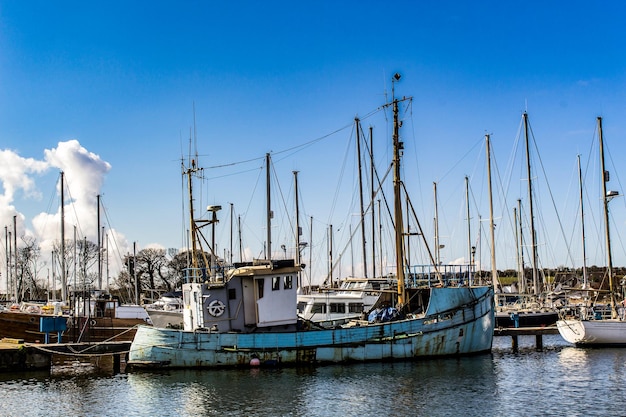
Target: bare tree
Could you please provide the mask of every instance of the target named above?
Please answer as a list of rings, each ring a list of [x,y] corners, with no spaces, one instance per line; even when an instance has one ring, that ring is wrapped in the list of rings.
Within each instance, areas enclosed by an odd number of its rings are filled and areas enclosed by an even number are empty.
[[[41,265],[39,264],[40,254],[40,249],[35,239],[24,236],[21,238],[25,245],[17,250],[17,288],[18,302],[25,300],[38,300],[46,298],[46,282],[38,276]]]

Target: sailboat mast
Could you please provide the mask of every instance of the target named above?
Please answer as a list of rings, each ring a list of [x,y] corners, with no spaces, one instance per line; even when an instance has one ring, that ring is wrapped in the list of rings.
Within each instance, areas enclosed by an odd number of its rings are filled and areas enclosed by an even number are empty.
[[[525,136],[526,154],[527,165],[528,185],[529,206],[530,220],[531,246],[531,261],[532,265],[533,287],[534,285],[533,294],[538,295],[540,291],[539,284],[539,280],[537,264],[537,254],[536,235],[534,223],[533,198],[532,189],[532,181],[531,172],[530,155],[528,118],[528,114],[524,111],[523,115]]]
[[[294,185],[295,207],[295,261],[296,265],[301,265],[300,256],[300,234],[299,215],[299,211],[298,178],[298,171],[293,171],[294,177]],[[302,279],[301,270],[298,270],[298,288],[302,288]]]
[[[492,181],[491,177],[490,148],[490,135],[485,135],[486,143],[486,159],[487,163],[488,183],[489,202],[490,214],[490,228],[491,250],[491,269],[492,281],[494,288],[498,289],[498,281],[496,265],[495,238],[495,232],[494,234],[495,227],[494,223],[493,200]]]
[[[100,199],[101,197],[99,193],[97,196],[97,241],[98,239],[97,247],[97,251],[98,255],[97,264],[98,272],[97,270],[98,282],[98,289],[102,289],[102,250],[101,239],[100,224],[101,220],[100,215]]]
[[[437,187],[437,183],[433,181],[434,205],[434,237],[435,259],[435,263],[437,266],[441,264],[440,257],[439,229],[438,224],[439,224],[438,219],[438,204]]]
[[[67,280],[66,273],[65,250],[65,222],[64,199],[64,173],[65,172],[61,171],[60,176],[60,209],[61,217],[60,221],[61,233],[60,252],[61,260],[61,298],[63,303],[67,303]]]
[[[606,183],[609,181],[609,173],[605,168],[605,163],[603,142],[602,121],[602,117],[597,117],[597,122],[599,142],[600,162],[601,164],[602,180],[603,206],[604,210],[605,234],[605,240],[607,255],[607,267],[612,315],[615,316],[615,301],[613,291],[613,283],[612,260],[609,223],[609,211],[608,207],[609,197],[607,193]]]
[[[272,216],[271,207],[270,179],[270,154],[266,152],[266,192],[267,214],[266,218],[267,224],[267,250],[266,259],[270,261],[272,257],[271,246],[271,220]]]
[[[362,173],[361,151],[360,136],[360,122],[359,118],[355,118],[356,137],[357,147],[358,169],[359,188],[360,204],[360,221],[361,225],[362,245],[363,261],[364,275],[367,279],[368,273],[367,263],[366,244],[365,218]]]
[[[14,269],[15,299],[17,303],[21,303],[21,299],[19,296],[18,273],[18,259],[17,236],[17,217],[15,214],[13,217],[13,249]]]
[[[469,189],[469,180],[468,176],[465,176],[466,206],[467,227],[468,263],[469,267],[468,272],[469,283],[472,283],[472,256],[471,233],[470,212]]]
[[[588,289],[589,287],[586,264],[586,255],[585,232],[584,210],[583,193],[582,171],[581,167],[580,154],[577,157],[578,166],[579,184],[579,191],[581,214],[581,221],[582,249],[583,263],[582,267],[583,281],[583,289]]]
[[[522,204],[521,199],[518,199],[518,216],[516,229],[519,230],[519,239],[517,243],[518,247],[519,255],[519,280],[520,286],[519,291],[522,293],[527,293],[527,284],[525,275],[524,264],[524,238],[523,234],[522,213]]]
[[[233,236],[234,220],[234,204],[230,202],[230,244],[229,255],[229,259],[231,266],[233,263],[233,240],[234,234]]]
[[[371,125],[369,129],[370,139],[370,170],[371,192],[371,199],[370,203],[371,211],[371,231],[372,235],[371,239],[372,241],[372,277],[376,278],[376,247],[375,243],[376,239],[375,228],[375,217],[374,200],[375,196],[374,165],[373,142],[373,128]]]

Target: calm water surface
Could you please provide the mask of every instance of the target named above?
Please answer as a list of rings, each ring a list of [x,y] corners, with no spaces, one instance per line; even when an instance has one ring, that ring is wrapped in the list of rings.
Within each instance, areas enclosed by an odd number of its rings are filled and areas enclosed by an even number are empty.
[[[433,360],[420,362],[327,366],[311,369],[265,369],[146,372],[111,375],[96,373],[89,365],[73,364],[54,368],[51,374],[0,374],[0,416],[221,416],[225,415],[302,416],[368,416],[372,415],[405,416],[615,416],[626,415],[626,397],[623,393],[626,381],[626,349],[580,349],[569,346],[558,335],[544,337],[544,351],[536,352],[533,347],[534,337],[520,338],[520,351],[514,354],[510,349],[510,338],[495,338],[493,353],[470,358]]]

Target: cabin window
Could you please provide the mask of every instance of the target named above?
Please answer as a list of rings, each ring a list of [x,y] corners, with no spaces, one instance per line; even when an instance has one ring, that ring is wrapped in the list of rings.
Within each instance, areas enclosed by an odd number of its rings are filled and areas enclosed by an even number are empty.
[[[311,310],[311,313],[326,313],[326,304],[324,303],[314,303],[314,304]]]
[[[297,305],[297,311],[302,314],[303,313],[306,306],[306,302],[298,302]]]
[[[236,298],[236,289],[234,288],[232,288],[228,290],[228,299],[231,300],[235,300]]]
[[[284,283],[283,288],[286,289],[292,289],[293,285],[293,277],[291,276],[285,276],[284,279]]]
[[[272,280],[272,290],[275,291],[279,290],[280,288],[280,277],[273,277]]]
[[[257,282],[257,287],[258,299],[259,299],[263,298],[264,292],[264,279],[258,279]]]
[[[363,304],[361,303],[349,303],[348,307],[350,313],[359,313],[363,312]]]
[[[333,313],[345,313],[345,304],[341,303],[331,303],[330,306],[330,312]]]

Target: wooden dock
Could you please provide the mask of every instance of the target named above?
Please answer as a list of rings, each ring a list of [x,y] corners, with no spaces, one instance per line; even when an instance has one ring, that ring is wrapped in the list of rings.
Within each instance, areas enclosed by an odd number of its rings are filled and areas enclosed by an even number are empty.
[[[543,350],[543,335],[560,334],[556,326],[546,326],[544,327],[531,327],[509,328],[496,328],[494,331],[494,336],[507,336],[512,338],[512,348],[515,352],[519,349],[518,336],[535,336],[537,350]]]
[[[51,363],[51,354],[43,353],[32,347],[26,344],[20,339],[4,338],[0,340],[0,372],[31,371],[50,369]]]
[[[113,373],[119,373],[121,366],[121,357],[130,350],[131,341],[117,342],[77,343],[55,343],[51,344],[27,343],[20,339],[11,339],[5,338],[0,340],[0,372],[13,372],[43,370],[50,370],[56,356],[83,358],[89,358],[107,356],[111,356],[113,360]]]

